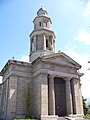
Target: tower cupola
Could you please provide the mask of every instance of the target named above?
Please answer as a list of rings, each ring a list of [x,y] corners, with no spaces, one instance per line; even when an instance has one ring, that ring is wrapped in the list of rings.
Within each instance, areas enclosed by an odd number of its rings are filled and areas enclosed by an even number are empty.
[[[38,10],[37,15],[40,16],[47,16],[48,14],[45,8],[43,7],[42,7]]]
[[[51,30],[51,26],[52,22],[50,18],[49,16],[48,18],[48,14],[45,8],[43,7],[42,7],[37,11],[37,15],[33,21],[34,25],[34,30],[31,32],[30,37],[30,61],[33,62],[37,57],[46,55],[51,54],[55,52],[55,35],[53,31]]]

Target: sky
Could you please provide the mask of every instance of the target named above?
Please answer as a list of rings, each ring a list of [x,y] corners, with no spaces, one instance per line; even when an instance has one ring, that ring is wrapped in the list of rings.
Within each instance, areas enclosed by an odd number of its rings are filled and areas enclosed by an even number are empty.
[[[81,77],[82,89],[82,94],[89,102],[90,100],[90,93],[89,95],[90,87],[90,70],[88,70],[90,66],[90,63],[87,62],[90,61],[90,0],[57,0],[59,1],[53,0],[32,0],[34,1],[28,0],[0,0],[0,50],[0,70],[3,68],[7,61],[13,57],[18,60],[27,61],[29,60],[28,55],[29,55],[30,47],[30,41],[29,34],[32,32],[33,28],[33,20],[36,16],[36,13],[41,6],[42,5],[45,7],[48,12],[49,17],[52,19],[52,29],[55,33],[56,37],[56,52],[61,51],[67,54],[81,65],[82,65],[80,72],[84,73],[84,77]],[[1,78],[0,76],[0,80],[1,82]]]

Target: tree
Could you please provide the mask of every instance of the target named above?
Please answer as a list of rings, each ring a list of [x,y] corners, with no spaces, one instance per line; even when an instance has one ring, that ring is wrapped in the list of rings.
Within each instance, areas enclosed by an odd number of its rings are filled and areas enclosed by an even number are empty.
[[[84,114],[85,116],[88,112],[88,108],[86,104],[86,100],[88,99],[84,99],[84,97],[82,97],[83,99],[83,106]]]
[[[28,83],[27,93],[26,100],[26,118],[30,118],[30,84]]]
[[[88,108],[90,108],[90,104],[88,104]]]
[[[88,105],[88,111],[90,114],[90,102]]]

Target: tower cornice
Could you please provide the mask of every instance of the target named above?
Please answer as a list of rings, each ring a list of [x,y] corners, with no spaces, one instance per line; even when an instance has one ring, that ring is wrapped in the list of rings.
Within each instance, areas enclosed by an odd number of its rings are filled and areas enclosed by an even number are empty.
[[[37,34],[38,33],[39,34],[43,34],[48,33],[49,35],[49,33],[54,35],[54,37],[55,39],[56,37],[54,33],[54,31],[44,28],[42,28],[40,29],[33,30],[29,36],[30,37],[31,37]]]
[[[46,19],[45,18],[51,21],[50,22],[52,25],[52,22],[50,18],[51,17],[45,16],[36,16],[34,20],[33,19],[33,23],[34,23],[36,19],[42,18]]]

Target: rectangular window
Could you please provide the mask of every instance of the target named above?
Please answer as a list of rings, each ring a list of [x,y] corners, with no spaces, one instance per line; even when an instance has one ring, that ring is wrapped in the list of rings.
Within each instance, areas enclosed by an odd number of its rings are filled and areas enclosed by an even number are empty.
[[[39,22],[39,26],[41,26],[41,22]]]
[[[46,38],[46,47],[48,47],[48,40]]]
[[[46,23],[46,28],[48,25],[46,21]]]

